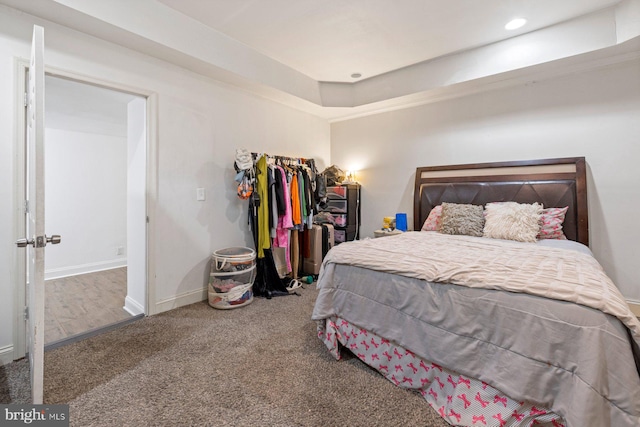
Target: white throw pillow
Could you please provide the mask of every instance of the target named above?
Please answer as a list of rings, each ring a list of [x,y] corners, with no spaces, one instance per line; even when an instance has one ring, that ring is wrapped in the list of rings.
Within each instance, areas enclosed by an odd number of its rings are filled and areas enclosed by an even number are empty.
[[[537,203],[531,204],[522,204],[514,202],[505,202],[501,203],[490,203],[485,206],[485,223],[483,232],[483,236],[491,238],[511,240],[525,242],[536,242],[536,238],[540,230],[540,218],[543,210],[543,206]]]

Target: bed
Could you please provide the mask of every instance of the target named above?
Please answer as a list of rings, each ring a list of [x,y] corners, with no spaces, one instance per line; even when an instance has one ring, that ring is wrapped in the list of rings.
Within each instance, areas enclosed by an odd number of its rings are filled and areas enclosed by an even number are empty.
[[[346,349],[400,387],[416,390],[449,424],[467,426],[524,426],[619,427],[640,425],[640,323],[589,250],[585,158],[571,158],[417,168],[414,195],[414,230],[420,230],[434,208],[451,209],[451,204],[483,206],[484,226],[496,225],[496,213],[505,211],[503,205],[529,208],[535,202],[565,211],[562,232],[567,239],[542,239],[529,242],[428,231],[414,231],[395,236],[344,243],[333,248],[326,256],[318,280],[319,295],[311,317],[318,323],[318,336],[337,360]]]

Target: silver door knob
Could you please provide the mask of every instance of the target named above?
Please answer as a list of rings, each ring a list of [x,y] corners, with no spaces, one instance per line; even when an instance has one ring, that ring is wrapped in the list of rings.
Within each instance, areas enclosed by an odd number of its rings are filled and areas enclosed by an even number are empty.
[[[46,238],[48,243],[55,244],[59,244],[61,241],[61,236],[59,235],[51,235],[51,237],[48,237]]]
[[[16,245],[21,248],[30,245],[38,247],[43,247],[47,244],[45,243],[58,244],[61,242],[61,235],[53,235],[49,237],[43,236],[38,236],[34,239],[21,238],[16,241]]]
[[[16,245],[19,247],[25,247],[29,245],[33,245],[34,244],[34,240],[32,239],[21,238],[16,241]]]

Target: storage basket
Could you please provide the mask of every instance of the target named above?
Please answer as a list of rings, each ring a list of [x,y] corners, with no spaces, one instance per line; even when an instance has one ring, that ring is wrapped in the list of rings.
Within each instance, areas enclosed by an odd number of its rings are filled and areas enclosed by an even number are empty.
[[[208,301],[211,306],[218,309],[228,309],[240,307],[248,304],[253,301],[253,293],[252,288],[256,275],[256,254],[253,249],[245,247],[233,247],[215,251],[212,256],[212,261],[208,291]]]

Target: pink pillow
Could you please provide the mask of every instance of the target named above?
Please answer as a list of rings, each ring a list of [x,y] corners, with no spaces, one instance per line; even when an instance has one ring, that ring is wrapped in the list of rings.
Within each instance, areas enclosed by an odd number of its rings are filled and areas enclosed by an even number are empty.
[[[552,239],[565,240],[567,239],[562,230],[562,227],[568,207],[562,208],[547,208],[543,210],[540,220],[540,231],[537,237],[539,239]]]
[[[439,231],[441,227],[442,219],[442,206],[438,205],[433,208],[422,226],[421,231]]]

